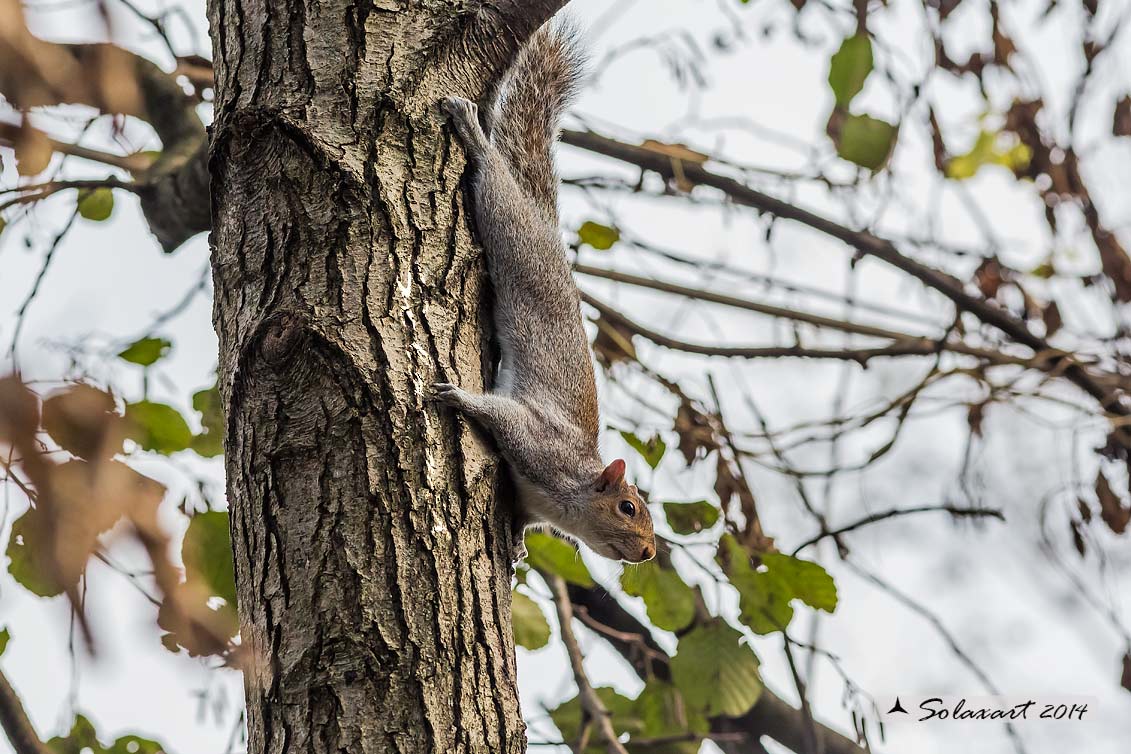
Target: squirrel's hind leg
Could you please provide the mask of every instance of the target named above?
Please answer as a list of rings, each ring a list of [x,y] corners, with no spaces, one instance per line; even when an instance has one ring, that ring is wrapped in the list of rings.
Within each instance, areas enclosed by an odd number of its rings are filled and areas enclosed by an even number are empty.
[[[467,154],[469,160],[480,162],[484,159],[491,148],[491,144],[478,119],[478,106],[469,100],[458,97],[445,97],[441,103],[441,107],[451,118],[452,124]]]

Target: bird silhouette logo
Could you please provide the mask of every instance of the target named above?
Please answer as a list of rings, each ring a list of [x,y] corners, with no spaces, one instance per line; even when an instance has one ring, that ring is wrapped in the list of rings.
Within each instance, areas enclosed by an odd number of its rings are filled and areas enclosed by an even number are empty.
[[[894,704],[892,708],[888,710],[888,714],[899,712],[905,714],[909,714],[906,709],[902,707],[899,697],[897,697]]]

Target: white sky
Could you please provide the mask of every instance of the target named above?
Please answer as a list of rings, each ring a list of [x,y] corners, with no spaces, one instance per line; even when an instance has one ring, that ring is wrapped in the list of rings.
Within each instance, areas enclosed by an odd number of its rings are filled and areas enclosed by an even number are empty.
[[[1104,428],[1041,404],[1038,418],[991,407],[984,441],[973,462],[980,502],[1006,510],[1008,525],[952,526],[939,514],[890,521],[848,536],[856,561],[931,608],[964,649],[1009,698],[1055,702],[1072,695],[1090,698],[1084,722],[1024,723],[1018,729],[1027,753],[1124,753],[1131,736],[1131,694],[1117,688],[1122,640],[1050,563],[1040,545],[1037,506],[1051,490],[1075,477],[1092,478]],[[586,28],[595,61],[631,38],[674,32],[690,36],[703,51],[708,90],[681,94],[661,57],[645,48],[622,56],[585,93],[575,113],[594,128],[630,139],[647,136],[686,142],[742,164],[793,170],[809,167],[810,146],[837,178],[852,177],[832,160],[823,127],[832,101],[825,82],[829,56],[850,26],[819,12],[803,16],[808,45],[797,43],[785,3],[681,0],[573,0],[570,12]],[[122,578],[96,563],[90,571],[90,610],[102,652],[96,659],[69,659],[67,610],[63,600],[39,600],[0,575],[0,621],[14,636],[1,662],[44,737],[63,732],[75,710],[94,718],[105,742],[128,731],[161,739],[177,754],[224,754],[237,718],[242,689],[236,672],[209,670],[209,663],[170,655],[158,643],[150,608]],[[100,350],[138,334],[196,283],[209,258],[203,235],[166,257],[149,236],[132,197],[119,193],[112,221],[81,226],[60,246],[21,336],[20,365],[28,379],[58,379],[68,372],[60,342]],[[944,323],[949,309],[902,277],[867,260],[856,277],[848,276],[846,249],[796,226],[778,223],[768,247],[763,222],[748,212],[601,195],[613,218],[575,189],[563,191],[565,226],[613,219],[634,236],[682,253],[842,293],[853,285],[861,297]],[[952,186],[936,196],[925,134],[906,128],[893,165],[896,181],[882,175],[858,193],[853,216],[819,187],[795,191],[768,178],[761,187],[853,223],[879,217],[890,232],[925,236],[928,216],[943,239],[982,250],[986,242],[969,209],[972,204],[991,220],[1005,257],[1022,268],[1038,264],[1055,248],[1058,263],[1091,269],[1095,253],[1073,226],[1051,239],[1034,193],[992,168],[964,186],[969,202]],[[886,707],[897,692],[903,699],[987,693],[925,621],[878,591],[822,550],[817,551],[838,581],[840,608],[821,621],[819,638],[855,682]],[[640,356],[705,398],[707,371],[716,377],[735,424],[754,427],[742,398],[749,393],[774,428],[831,416],[838,385],[848,379],[848,410],[914,385],[923,369],[878,362],[868,369],[796,362],[705,362],[638,343]],[[911,423],[893,453],[864,474],[847,476],[830,487],[832,524],[853,521],[863,512],[965,499],[957,481],[967,438],[962,408]],[[1131,51],[1111,52],[1081,117],[1086,173],[1109,224],[1126,230],[1131,222],[1126,187],[1131,145],[1104,140],[1116,92],[1131,87]],[[655,327],[697,341],[766,345],[788,336],[789,328],[752,315],[674,303],[656,296],[582,279],[581,286]],[[1042,4],[1030,1],[1005,14],[1038,83],[1052,111],[1062,113],[1082,64],[1077,49],[1079,12],[1060,9],[1048,24],[1033,25]],[[211,382],[216,360],[209,299],[201,297],[160,331],[175,342],[173,354],[156,368],[150,392],[190,413],[187,396]],[[64,217],[66,198],[0,236],[0,344],[6,352],[17,310],[41,264],[43,247]],[[521,697],[534,737],[555,735],[540,710],[574,694],[563,651],[555,643],[536,654],[518,649]],[[923,724],[889,726],[883,752],[949,753],[957,739],[977,754],[1015,751],[998,725]],[[924,72],[931,55],[918,2],[896,0],[875,15],[874,32],[899,46],[876,54],[902,83]],[[1103,595],[1128,625],[1128,543],[1098,534],[1110,568],[1102,581],[1093,559],[1082,564],[1071,553],[1063,511],[1052,507],[1057,550],[1095,594]],[[816,527],[802,513],[791,481],[750,466],[766,528],[786,548],[806,540]],[[955,153],[972,143],[971,117],[981,111],[971,82],[938,77],[929,91]],[[655,500],[709,497],[712,480],[703,468],[683,469],[673,452],[653,477],[642,475]],[[214,479],[213,497],[222,496],[222,464],[178,457],[178,465],[144,461],[142,470],[169,484],[173,503],[190,487],[188,470]],[[953,21],[947,44],[955,60],[988,43],[986,3],[968,0]],[[634,695],[641,684],[600,640],[583,633],[591,679]],[[583,261],[686,282],[686,268],[618,249],[611,253],[583,252]],[[820,719],[849,731],[840,677],[819,660],[813,701]],[[1083,289],[1056,290],[1068,327],[1105,333],[1108,315]],[[49,39],[81,39],[97,28],[81,10],[29,13],[29,21]],[[844,308],[703,274],[702,285],[840,315]],[[619,427],[664,428],[662,421],[606,384],[607,420]],[[769,687],[795,699],[778,638],[753,640]],[[560,150],[563,175],[636,174],[575,150]],[[894,118],[898,112],[884,82],[873,74],[858,104],[870,114]],[[749,36],[720,57],[710,42],[727,24],[719,7],[741,20]],[[889,438],[886,427],[854,436],[841,447],[842,459],[860,459]],[[125,390],[140,391],[136,370],[87,359],[84,364]],[[824,467],[830,460],[823,450],[799,452],[791,459],[802,467]],[[928,325],[862,314],[858,319],[936,334]],[[595,576],[615,586],[618,569],[587,555]],[[182,3],[204,40],[203,0]],[[15,494],[0,504],[6,526],[25,505]],[[119,39],[138,40],[139,27],[121,15]],[[810,613],[800,609],[792,633],[807,638]],[[15,181],[10,152],[4,152],[3,186]],[[706,585],[708,598],[732,611],[731,599]],[[102,172],[76,161],[70,169],[76,175]],[[667,405],[664,394],[644,388],[649,401]],[[153,42],[138,42],[133,47],[160,54]],[[730,126],[745,118],[763,131]],[[769,37],[756,32],[769,21],[777,30]],[[20,239],[29,231],[36,242],[29,252]],[[622,450],[610,436],[607,451]]]

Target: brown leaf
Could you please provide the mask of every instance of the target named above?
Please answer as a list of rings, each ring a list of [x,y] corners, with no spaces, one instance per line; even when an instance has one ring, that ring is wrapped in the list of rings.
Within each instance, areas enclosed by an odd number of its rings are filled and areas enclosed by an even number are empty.
[[[719,448],[719,445],[708,417],[694,407],[686,398],[681,404],[675,417],[674,428],[679,437],[679,448],[689,466],[696,460]]]
[[[1077,506],[1082,519],[1085,524],[1091,523],[1092,518],[1092,512],[1089,504],[1084,498],[1080,497],[1077,500]]]
[[[994,50],[994,62],[1010,69],[1009,59],[1016,51],[1016,47],[1011,38],[1002,31],[1000,21],[998,4],[994,1],[990,6],[992,25],[992,38]]]
[[[632,340],[634,332],[621,321],[600,314],[594,321],[598,328],[593,343],[593,349],[599,361],[607,367],[615,363],[628,360],[635,360],[637,356]]]
[[[1131,691],[1131,650],[1130,648],[1123,658],[1123,665],[1121,679],[1121,686],[1126,690]]]
[[[37,399],[16,376],[10,375],[0,379],[0,442],[16,445],[22,440],[30,441],[34,436],[39,425],[39,407]]]
[[[931,134],[933,157],[936,169],[940,174],[945,175],[948,161],[948,155],[938,122],[933,108],[929,108],[929,123]]]
[[[1095,491],[1100,504],[1102,519],[1115,534],[1122,534],[1131,520],[1131,507],[1124,507],[1121,500],[1112,489],[1104,474],[1100,470],[1095,483]]]
[[[25,122],[21,128],[13,146],[15,151],[17,172],[22,176],[29,177],[38,175],[46,170],[53,154],[53,149],[47,136]]]
[[[1083,557],[1086,555],[1086,547],[1080,527],[1077,521],[1073,520],[1070,520],[1071,532],[1074,546],[1080,556]]]
[[[967,416],[968,425],[974,436],[982,437],[983,422],[985,415],[986,403],[981,403],[969,405]]]
[[[1003,275],[1003,269],[998,261],[992,257],[984,260],[974,272],[974,283],[985,298],[992,299],[996,297],[1004,280]]]
[[[709,159],[709,155],[693,150],[683,144],[669,144],[650,139],[647,139],[640,145],[643,149],[669,157],[671,161],[672,171],[677,188],[684,192],[690,192],[695,184],[684,176],[683,163],[701,165]]]
[[[1124,137],[1131,136],[1131,95],[1124,95],[1117,103],[1114,111],[1112,132],[1115,137]]]
[[[50,396],[43,403],[43,427],[61,447],[82,458],[109,457],[121,451],[124,431],[113,397],[103,391],[86,384],[77,384]]]
[[[709,155],[693,150],[683,144],[672,144],[660,142],[652,139],[647,139],[640,146],[644,149],[670,157],[674,159],[695,164],[702,164],[709,160]]]
[[[1042,312],[1042,319],[1044,323],[1046,331],[1046,337],[1049,337],[1056,333],[1063,325],[1063,321],[1056,301],[1051,301]]]

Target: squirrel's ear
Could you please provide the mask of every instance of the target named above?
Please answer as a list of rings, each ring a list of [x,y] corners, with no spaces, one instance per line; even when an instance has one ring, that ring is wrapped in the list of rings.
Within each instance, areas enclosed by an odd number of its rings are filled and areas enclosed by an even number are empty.
[[[607,466],[602,472],[599,477],[597,485],[598,490],[602,491],[621,482],[622,481],[626,470],[626,466],[624,460],[620,459],[616,459]]]

